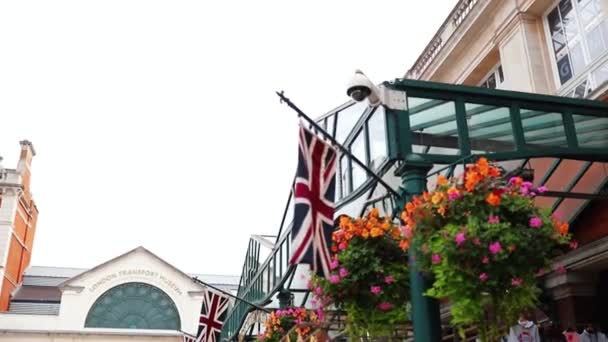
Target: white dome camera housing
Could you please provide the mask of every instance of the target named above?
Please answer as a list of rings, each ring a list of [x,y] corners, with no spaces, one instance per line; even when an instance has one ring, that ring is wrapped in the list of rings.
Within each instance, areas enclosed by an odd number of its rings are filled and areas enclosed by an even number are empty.
[[[380,103],[379,93],[378,89],[361,70],[356,70],[354,75],[351,79],[348,85],[347,90],[347,95],[357,102],[360,102],[366,99],[370,102],[370,105],[375,106],[379,105]]]

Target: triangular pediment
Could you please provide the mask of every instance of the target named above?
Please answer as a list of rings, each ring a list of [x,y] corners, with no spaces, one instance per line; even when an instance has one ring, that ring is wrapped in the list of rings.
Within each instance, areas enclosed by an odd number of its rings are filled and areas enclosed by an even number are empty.
[[[60,285],[61,291],[72,290],[79,292],[84,291],[92,294],[105,289],[109,286],[129,282],[142,282],[154,285],[169,293],[180,296],[189,293],[202,291],[204,287],[194,281],[188,275],[145,248],[141,246],[105,262],[82,273],[66,281]]]

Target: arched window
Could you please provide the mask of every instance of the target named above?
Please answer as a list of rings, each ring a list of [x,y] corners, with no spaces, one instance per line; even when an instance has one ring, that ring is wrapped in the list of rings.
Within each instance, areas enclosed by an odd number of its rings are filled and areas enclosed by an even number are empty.
[[[156,329],[181,330],[180,318],[175,304],[168,295],[157,287],[145,283],[133,282],[119,285],[108,290],[97,299],[88,312],[84,327],[135,329]]]

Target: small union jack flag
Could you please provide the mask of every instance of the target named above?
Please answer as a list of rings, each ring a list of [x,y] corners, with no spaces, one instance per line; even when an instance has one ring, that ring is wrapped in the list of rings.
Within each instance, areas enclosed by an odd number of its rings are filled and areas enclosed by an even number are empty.
[[[294,219],[292,231],[292,237],[293,253],[290,260],[290,264],[311,264],[312,269],[322,276],[329,277],[331,255],[330,251],[331,235],[334,228],[333,216],[334,212],[335,180],[337,154],[335,149],[321,139],[317,135],[300,125],[299,136],[299,147],[298,164],[294,189]]]
[[[208,290],[205,290],[199,321],[198,329],[196,337],[194,337],[183,335],[183,342],[216,342],[222,329],[224,317],[229,305],[229,298]]]

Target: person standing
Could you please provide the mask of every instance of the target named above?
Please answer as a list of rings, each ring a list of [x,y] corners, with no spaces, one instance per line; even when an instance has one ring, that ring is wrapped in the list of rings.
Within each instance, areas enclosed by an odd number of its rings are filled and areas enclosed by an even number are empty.
[[[540,342],[540,339],[538,327],[529,319],[529,315],[525,314],[522,314],[519,319],[517,324],[510,328],[509,335],[507,341],[510,342]]]
[[[604,333],[598,332],[595,328],[593,324],[588,324],[587,326],[580,335],[580,341],[583,342],[608,342],[608,339]]]

